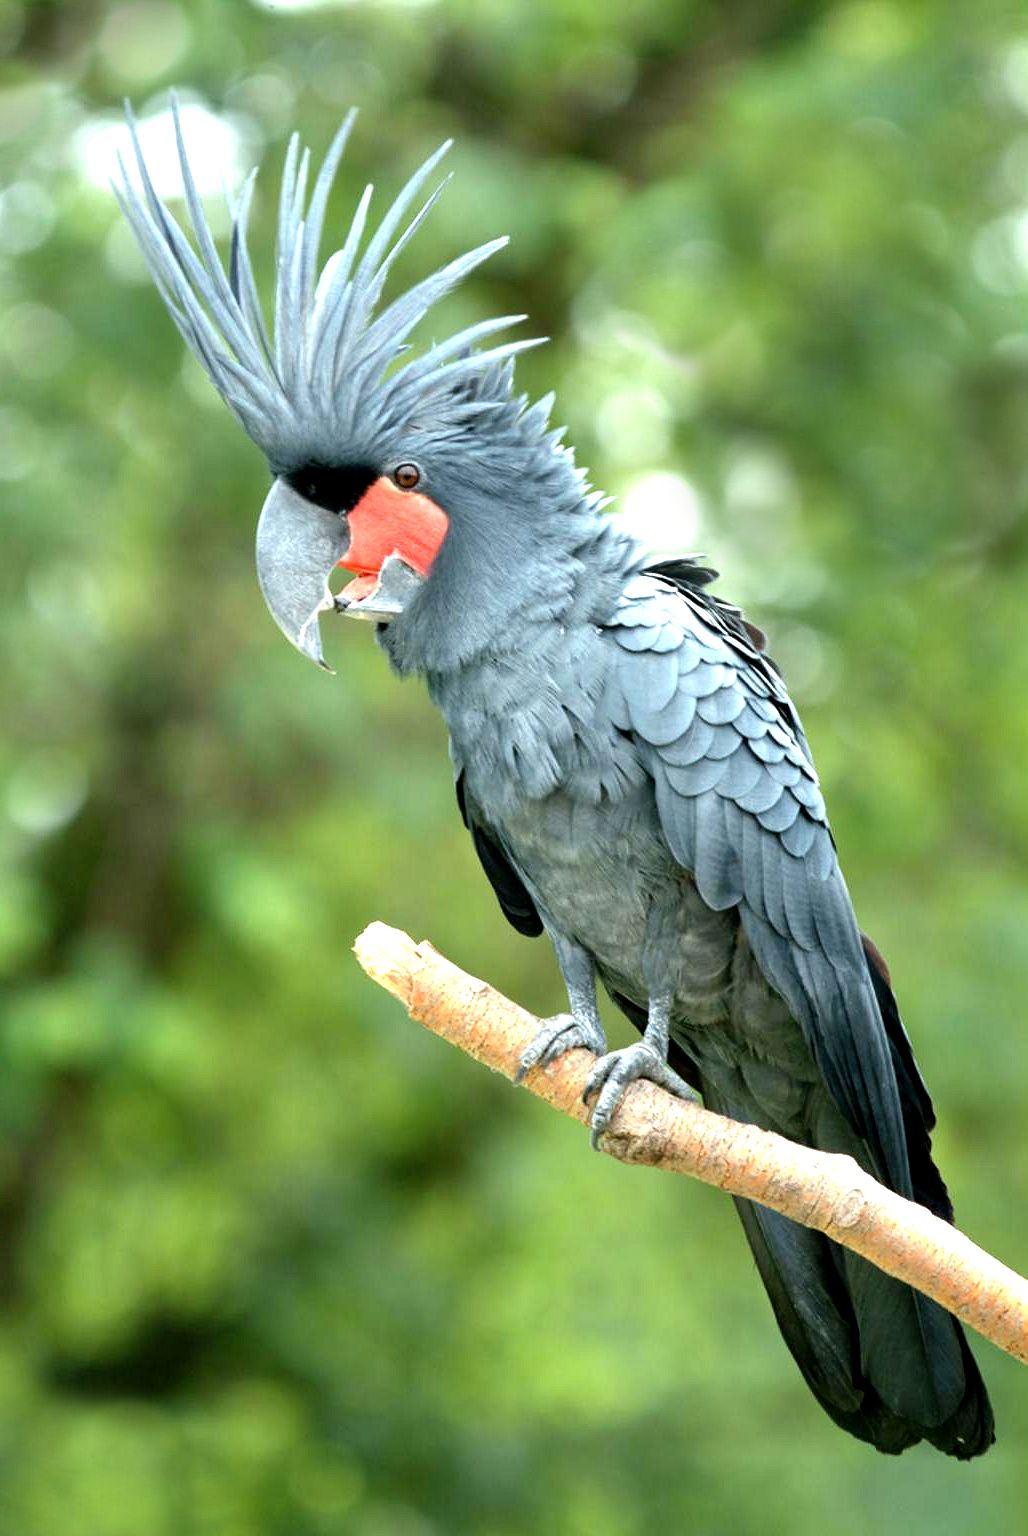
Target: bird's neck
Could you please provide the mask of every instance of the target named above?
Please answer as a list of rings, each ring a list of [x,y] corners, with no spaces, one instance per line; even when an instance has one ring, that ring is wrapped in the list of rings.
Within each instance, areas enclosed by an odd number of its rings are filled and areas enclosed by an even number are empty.
[[[508,507],[498,505],[486,490],[463,487],[460,516],[455,515],[427,582],[413,604],[378,637],[396,671],[425,675],[434,693],[451,676],[458,682],[471,670],[536,647],[544,635],[563,626],[599,621],[607,615],[629,569],[639,561],[636,546],[596,509],[578,477],[557,460],[555,474],[516,482]]]
[[[540,686],[546,686],[547,664],[574,644],[578,632],[606,623],[629,574],[643,564],[638,545],[619,530],[615,521],[584,506],[531,542],[525,553],[524,567],[495,573],[493,591],[479,587],[479,609],[493,617],[480,645],[454,665],[427,665],[422,669],[434,698],[468,690],[474,680],[512,667],[532,667]]]

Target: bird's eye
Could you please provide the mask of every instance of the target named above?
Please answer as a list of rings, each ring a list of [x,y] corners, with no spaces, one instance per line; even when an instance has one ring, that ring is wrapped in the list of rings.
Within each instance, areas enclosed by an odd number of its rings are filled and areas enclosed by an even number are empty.
[[[412,490],[418,485],[421,479],[421,471],[415,463],[405,462],[396,467],[392,473],[392,477],[397,486],[404,490]]]

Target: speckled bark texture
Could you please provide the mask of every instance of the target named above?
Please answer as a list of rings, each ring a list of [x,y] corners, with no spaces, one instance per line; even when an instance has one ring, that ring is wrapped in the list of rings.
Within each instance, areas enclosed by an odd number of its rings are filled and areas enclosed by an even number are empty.
[[[817,1229],[928,1296],[1008,1353],[1028,1364],[1028,1281],[982,1250],[952,1226],[878,1184],[850,1158],[816,1151],[677,1099],[646,1081],[630,1087],[601,1148],[623,1162],[649,1165],[689,1175],[738,1196],[754,1200],[806,1226]],[[369,976],[400,1000],[412,1018],[512,1081],[524,1050],[534,1037],[541,1021],[482,981],[468,975],[424,942],[416,943],[406,933],[374,922],[354,944],[358,961]],[[554,1107],[586,1124],[591,1116],[582,1101],[582,1088],[595,1058],[585,1050],[572,1050],[548,1068],[530,1071],[524,1086]]]

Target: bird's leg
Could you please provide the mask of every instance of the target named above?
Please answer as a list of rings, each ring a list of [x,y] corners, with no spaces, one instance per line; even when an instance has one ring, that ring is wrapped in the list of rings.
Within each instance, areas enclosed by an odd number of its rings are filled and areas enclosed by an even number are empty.
[[[625,1090],[632,1081],[642,1078],[652,1081],[678,1097],[698,1102],[698,1096],[667,1064],[671,996],[664,995],[649,998],[648,1021],[642,1040],[628,1047],[603,1055],[591,1071],[583,1095],[586,1104],[596,1094],[597,1100],[591,1123],[591,1143],[596,1149],[617,1109]]]
[[[538,1065],[546,1066],[570,1049],[582,1046],[601,1056],[606,1050],[606,1041],[597,1006],[594,963],[586,951],[566,938],[550,932],[551,937],[568,994],[570,1012],[557,1015],[544,1021],[531,1044],[523,1052],[515,1081],[520,1083],[530,1069]]]

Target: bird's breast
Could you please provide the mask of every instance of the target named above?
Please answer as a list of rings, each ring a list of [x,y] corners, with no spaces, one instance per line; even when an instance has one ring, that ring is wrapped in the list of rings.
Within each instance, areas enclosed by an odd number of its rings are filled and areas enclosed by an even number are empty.
[[[504,825],[504,837],[512,857],[551,924],[590,953],[608,985],[645,1005],[650,990],[646,978],[663,972],[676,999],[676,1009],[702,1025],[723,1019],[738,925],[736,915],[714,912],[701,900],[691,876],[674,861],[660,830],[652,785],[642,784],[615,804],[585,802],[564,791],[521,807]]]

